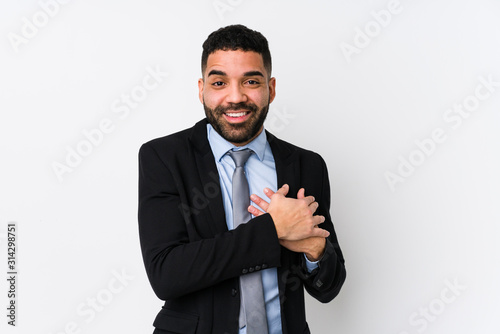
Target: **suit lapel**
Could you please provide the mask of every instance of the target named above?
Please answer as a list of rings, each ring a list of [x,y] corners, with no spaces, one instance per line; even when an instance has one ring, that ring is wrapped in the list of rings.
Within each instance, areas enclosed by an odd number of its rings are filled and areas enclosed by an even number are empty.
[[[277,185],[279,189],[285,183],[291,186],[287,197],[295,197],[300,186],[299,181],[299,162],[296,156],[297,153],[270,133],[266,131],[267,138],[269,143],[275,160],[277,177]]]
[[[275,161],[277,175],[278,189],[284,184],[288,184],[290,188],[287,197],[291,197],[296,198],[297,193],[301,186],[300,175],[300,163],[297,151],[293,150],[291,146],[278,139],[273,135],[266,131],[267,136]],[[296,254],[281,246],[281,265],[278,269],[278,284],[280,300],[282,327],[283,333],[288,333],[286,317],[291,315],[286,313],[284,302],[286,301],[286,284],[290,282],[288,276],[293,265],[293,258]]]
[[[227,227],[224,210],[219,177],[213,154],[208,141],[206,127],[207,121],[204,119],[196,124],[192,129],[190,140],[195,149],[194,152],[196,166],[201,182],[201,189],[205,189],[205,187],[212,189],[216,189],[216,195],[208,199],[208,206],[211,216],[210,221],[214,224],[209,224],[213,234],[214,235],[227,231]]]

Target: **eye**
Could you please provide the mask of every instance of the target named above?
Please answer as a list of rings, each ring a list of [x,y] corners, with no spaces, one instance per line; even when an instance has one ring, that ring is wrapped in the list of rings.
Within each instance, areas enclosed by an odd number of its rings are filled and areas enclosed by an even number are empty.
[[[220,87],[224,85],[225,84],[221,81],[217,81],[217,82],[212,83],[213,86]]]
[[[248,80],[247,83],[251,85],[255,85],[259,84],[259,82],[255,80]]]

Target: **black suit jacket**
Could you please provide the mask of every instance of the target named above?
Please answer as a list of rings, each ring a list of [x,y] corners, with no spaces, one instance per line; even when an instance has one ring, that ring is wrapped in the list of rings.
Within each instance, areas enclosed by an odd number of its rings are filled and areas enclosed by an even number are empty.
[[[280,245],[272,219],[269,214],[261,215],[229,232],[226,223],[217,167],[207,138],[206,119],[189,129],[145,143],[139,151],[139,230],[143,259],[150,282],[155,293],[165,304],[154,321],[155,333],[192,333],[237,334],[240,301],[239,286],[239,276],[245,273],[277,266],[283,333],[310,333],[305,317],[304,288],[320,302],[330,302],[338,293],[346,277],[343,257],[336,238],[329,212],[330,200],[330,191],[326,165],[318,154],[297,147],[281,140],[267,132],[267,137],[275,159],[278,188],[287,183],[290,187],[289,195],[293,197],[302,186],[308,195],[313,195],[319,204],[316,214],[325,215],[326,221],[320,226],[330,231],[325,253],[319,264],[319,268],[311,273],[307,272],[303,254],[292,252]]]

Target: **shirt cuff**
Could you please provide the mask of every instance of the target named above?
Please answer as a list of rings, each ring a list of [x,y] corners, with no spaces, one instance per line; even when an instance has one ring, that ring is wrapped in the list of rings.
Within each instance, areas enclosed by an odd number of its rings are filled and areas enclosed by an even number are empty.
[[[305,254],[303,254],[304,257],[306,261],[306,266],[309,273],[310,273],[315,269],[319,267],[318,264],[319,260],[314,262],[309,260]]]

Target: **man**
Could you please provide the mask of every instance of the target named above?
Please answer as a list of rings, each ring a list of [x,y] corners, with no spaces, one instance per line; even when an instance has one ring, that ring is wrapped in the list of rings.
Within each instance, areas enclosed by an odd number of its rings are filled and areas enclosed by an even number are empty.
[[[346,277],[343,257],[329,215],[330,191],[326,165],[320,156],[282,141],[262,128],[269,106],[275,96],[275,78],[271,77],[271,58],[267,41],[262,35],[241,25],[233,25],[218,30],[209,35],[203,46],[202,63],[202,77],[198,82],[200,100],[204,106],[206,118],[189,129],[143,144],[139,154],[139,228],[142,252],[147,273],[154,292],[166,303],[154,321],[155,333],[194,333],[241,334],[310,333],[305,317],[304,288],[320,302],[330,302],[338,293]]]

